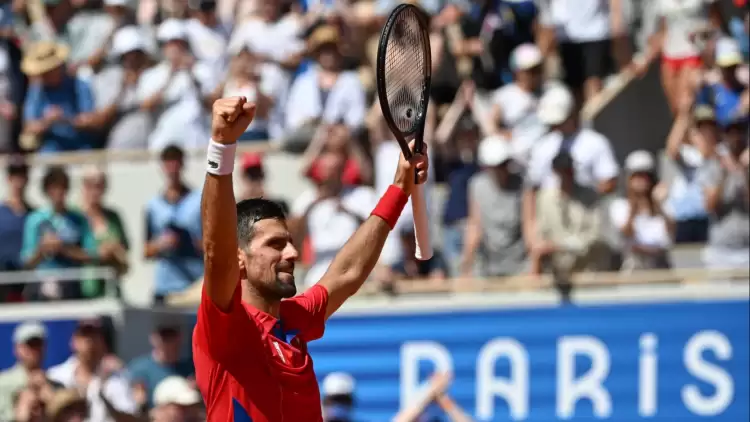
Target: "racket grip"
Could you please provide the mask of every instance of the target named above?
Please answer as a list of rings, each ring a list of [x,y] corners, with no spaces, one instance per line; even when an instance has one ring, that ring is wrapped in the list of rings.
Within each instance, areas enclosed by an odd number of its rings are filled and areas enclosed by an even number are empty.
[[[423,185],[416,185],[411,196],[414,222],[415,242],[416,246],[415,251],[415,258],[419,260],[428,260],[433,256],[433,252],[429,229],[429,221],[427,215],[427,208],[424,193]]]

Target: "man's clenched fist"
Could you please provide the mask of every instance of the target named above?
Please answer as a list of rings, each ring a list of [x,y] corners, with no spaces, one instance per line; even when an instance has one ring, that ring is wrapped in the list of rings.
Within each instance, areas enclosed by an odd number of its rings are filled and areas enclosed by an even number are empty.
[[[252,121],[255,114],[255,104],[247,102],[246,97],[231,97],[220,99],[214,102],[212,113],[212,130],[211,135],[213,140],[218,143],[225,144],[231,144],[236,142],[245,131]]]

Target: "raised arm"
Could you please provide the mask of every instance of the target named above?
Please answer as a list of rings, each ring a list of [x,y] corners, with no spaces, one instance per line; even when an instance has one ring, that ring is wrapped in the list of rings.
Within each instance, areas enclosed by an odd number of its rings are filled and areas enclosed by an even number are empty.
[[[427,177],[428,161],[425,155],[416,154],[409,162],[401,155],[393,184],[383,196],[372,214],[358,229],[338,253],[319,283],[327,289],[329,295],[326,317],[330,317],[349,297],[356,293],[371,273],[379,258],[386,239],[399,217],[415,185],[414,180],[414,168],[418,169],[419,183],[424,183]]]
[[[233,294],[239,281],[240,272],[237,254],[238,247],[236,227],[237,217],[231,170],[234,164],[221,161],[219,157],[208,157],[208,165],[211,170],[206,176],[202,196],[201,209],[205,271],[204,278],[204,290],[207,295],[218,308],[226,311],[230,308]],[[217,143],[225,150],[233,150],[236,146],[236,141],[252,121],[255,110],[255,106],[247,102],[246,97],[231,97],[217,100],[213,105],[212,118],[212,140]],[[226,166],[230,166],[227,172],[221,170]],[[226,156],[234,157],[233,151]]]

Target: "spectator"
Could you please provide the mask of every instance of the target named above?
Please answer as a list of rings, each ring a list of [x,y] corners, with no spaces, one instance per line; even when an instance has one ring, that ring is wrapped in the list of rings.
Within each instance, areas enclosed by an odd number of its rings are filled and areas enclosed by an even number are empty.
[[[68,29],[67,25],[75,11],[73,7],[72,0],[41,0],[40,5],[43,9],[43,14],[36,19],[30,19],[31,23],[23,38],[29,42],[46,41],[54,41],[63,43],[67,43],[68,35]],[[31,8],[27,8],[30,16],[31,14]]]
[[[39,322],[28,321],[18,325],[15,329],[12,337],[14,348],[14,354],[16,358],[16,364],[10,368],[0,372],[0,420],[9,421],[14,419],[14,400],[27,386],[32,373],[42,371],[47,335],[46,328]]]
[[[336,253],[368,216],[377,201],[376,193],[370,188],[362,186],[344,186],[342,179],[344,161],[340,155],[327,153],[320,160],[320,170],[321,182],[313,189],[307,191],[297,198],[291,208],[295,238],[299,240],[309,235],[314,257],[314,262],[309,269],[305,277],[305,286],[312,286],[322,277]]]
[[[71,347],[73,355],[61,364],[51,367],[47,373],[49,378],[69,389],[84,392],[84,396],[89,408],[91,421],[111,422],[106,406],[100,396],[104,396],[118,411],[131,414],[135,413],[136,405],[130,392],[129,381],[121,372],[122,364],[118,358],[108,353],[101,322],[97,320],[85,320],[80,322],[71,339]]]
[[[67,206],[66,202],[70,181],[66,171],[61,167],[50,167],[42,180],[42,189],[49,201],[49,206],[33,211],[25,221],[23,245],[21,255],[25,268],[34,269],[56,269],[77,268],[95,261],[96,253],[96,242],[85,216]],[[29,286],[30,297],[40,299],[77,298],[81,296],[81,286],[64,277]]]
[[[742,81],[739,77],[739,70],[742,63],[742,58],[739,47],[735,41],[727,38],[723,38],[717,41],[716,50],[716,63],[720,71],[720,79],[715,82],[708,81],[702,88],[699,94],[698,103],[714,106],[717,122],[722,126],[734,120],[748,115],[748,109],[750,102],[750,92],[747,85],[748,81]]]
[[[20,391],[16,397],[13,407],[11,408],[12,412],[9,420],[20,422],[46,422],[46,404],[40,392],[29,388],[27,388]]]
[[[736,16],[731,19],[729,23],[729,29],[732,36],[739,45],[745,62],[750,61],[750,2],[745,1],[743,6],[744,10],[742,17]]]
[[[292,85],[286,107],[287,138],[284,142],[290,147],[308,146],[319,122],[330,123],[342,121],[354,132],[363,126],[366,111],[365,91],[356,72],[341,71],[341,55],[339,51],[340,35],[337,29],[331,26],[321,26],[312,33],[308,41],[310,54],[314,57],[316,64],[296,79]]]
[[[114,63],[96,75],[91,82],[99,117],[107,132],[105,144],[108,149],[147,149],[149,136],[154,126],[150,115],[142,109],[142,103],[138,96],[138,84],[151,62],[148,43],[140,28],[132,25],[117,30],[112,39],[111,54]]]
[[[706,0],[686,2],[671,0],[657,0],[655,10],[659,22],[657,32],[652,36],[651,45],[652,50],[647,54],[651,57],[660,52],[662,56],[661,74],[662,80],[662,86],[669,105],[673,112],[677,112],[683,91],[689,89],[689,82],[694,73],[702,68],[702,49],[706,43],[707,25],[710,16],[713,28],[718,31],[721,27],[721,16],[719,10],[719,3],[714,0]]]
[[[613,224],[620,232],[625,241],[625,256],[622,268],[626,270],[655,269],[665,269],[671,267],[669,252],[673,241],[674,229],[673,221],[663,212],[660,205],[654,197],[653,192],[656,182],[656,166],[653,158],[647,151],[640,150],[629,154],[624,165],[627,174],[626,197],[614,200],[610,206],[610,217]]]
[[[323,126],[318,132],[305,152],[303,157],[302,174],[316,182],[320,182],[319,166],[321,154],[330,153],[340,155],[345,161],[342,177],[343,183],[347,185],[368,185],[372,183],[372,166],[358,141],[352,138],[352,133],[344,123],[336,123]]]
[[[102,201],[107,189],[107,177],[101,170],[94,168],[89,168],[83,176],[83,196],[82,212],[86,217],[95,243],[99,263],[103,265],[109,265],[113,267],[119,276],[127,272],[129,243],[126,230],[118,212],[103,205]],[[104,296],[105,292],[105,287],[102,280],[83,280],[81,287],[82,296],[88,298]]]
[[[192,360],[181,358],[182,334],[180,327],[174,323],[162,322],[156,326],[154,331],[150,334],[151,353],[134,359],[128,366],[128,371],[133,384],[134,396],[145,401],[138,405],[149,409],[154,406],[153,399],[156,387],[164,380],[172,376],[189,377],[194,375]]]
[[[20,95],[23,91],[23,84],[21,78],[16,74],[16,70],[13,62],[10,41],[4,40],[0,38],[0,153],[10,153],[15,147],[16,142],[14,138],[14,126],[18,116],[18,110]]]
[[[94,413],[90,411],[86,399],[75,389],[69,388],[57,391],[46,406],[46,414],[49,422],[84,422],[88,420],[100,420],[104,421],[106,419],[97,419],[93,418]]]
[[[214,68],[222,69],[226,68],[226,59],[227,45],[231,32],[231,26],[220,21],[216,12],[217,4],[217,0],[193,0],[188,2],[188,6],[191,18],[185,22],[187,32],[189,36],[190,45],[195,49],[195,54],[198,59],[210,64]]]
[[[576,163],[569,152],[562,150],[553,159],[552,166],[559,179],[559,184],[542,189],[537,198],[537,214],[536,237],[531,245],[533,272],[548,270],[565,281],[573,272],[607,270],[611,260],[607,249],[602,242],[603,230],[606,225],[606,219],[603,212],[599,195],[594,189],[580,184],[576,175]]]
[[[177,143],[183,148],[195,148],[204,146],[209,138],[208,110],[217,96],[218,76],[209,64],[196,60],[189,42],[184,22],[169,18],[158,27],[157,38],[161,46],[162,62],[143,72],[138,81],[138,96],[155,121],[155,127],[149,138],[148,145],[151,150],[162,150],[168,145]]]
[[[479,170],[477,155],[477,148],[479,133],[479,129],[470,116],[466,115],[458,122],[452,142],[446,142],[443,153],[447,187],[449,187],[442,214],[442,234],[443,252],[450,269],[450,275],[455,277],[461,274],[460,268],[461,256],[463,252],[467,219],[469,215],[469,183],[472,178]]]
[[[46,153],[89,149],[94,145],[90,131],[97,128],[98,122],[95,118],[93,96],[88,83],[77,77],[68,75],[65,68],[65,62],[69,53],[68,47],[51,42],[43,41],[31,45],[27,51],[22,63],[22,71],[32,79],[24,104],[25,131],[39,147],[39,152]]]
[[[202,402],[200,394],[186,379],[176,376],[170,376],[161,381],[154,390],[153,401],[156,407],[152,413],[154,422],[198,422],[206,419],[200,417],[201,413],[200,409]]]
[[[538,111],[541,122],[550,127],[550,132],[536,142],[532,150],[527,169],[526,180],[528,187],[524,195],[524,219],[523,223],[524,235],[527,244],[532,244],[536,230],[534,212],[537,208],[535,194],[541,188],[553,187],[560,182],[558,172],[553,171],[552,162],[555,156],[561,152],[567,152],[571,155],[576,169],[575,174],[577,185],[593,188],[603,195],[612,192],[616,186],[619,169],[608,139],[601,134],[590,129],[581,127],[573,98],[569,90],[561,86],[550,87],[541,98]]]
[[[719,135],[713,110],[708,106],[697,106],[691,114],[692,99],[684,99],[667,140],[664,163],[661,176],[662,180],[656,194],[664,201],[664,209],[675,222],[675,243],[704,243],[708,238],[708,218],[703,197],[703,189],[695,176],[705,160],[715,156]]]
[[[469,213],[466,227],[464,247],[461,259],[461,273],[468,277],[473,276],[476,252],[480,252],[481,262],[479,266],[481,277],[493,277],[515,275],[522,271],[526,258],[526,247],[523,239],[521,226],[522,216],[522,178],[513,171],[512,149],[507,139],[496,137],[484,139],[479,146],[478,155],[483,171],[473,176],[469,183]]]
[[[281,115],[280,107],[288,89],[288,81],[286,75],[276,66],[261,61],[261,57],[256,53],[251,51],[248,45],[243,45],[232,58],[227,79],[224,85],[223,92],[223,97],[238,96],[243,96],[256,104],[255,117],[245,133],[240,137],[240,141],[266,141],[270,139],[270,132],[272,127],[280,125]]]
[[[579,105],[601,91],[605,77],[612,73],[615,69],[612,47],[625,41],[628,35],[627,24],[621,2],[617,0],[551,0],[542,23],[554,28],[566,84],[575,94]]]
[[[239,196],[244,199],[257,198],[264,198],[269,199],[266,195],[265,182],[266,181],[265,168],[262,155],[258,153],[244,153],[241,162],[243,173],[241,183],[242,194]],[[274,199],[274,201],[280,205],[285,214],[289,214],[289,208],[287,202],[281,199]]]
[[[32,210],[26,199],[26,188],[28,181],[28,166],[20,157],[11,157],[6,170],[7,177],[8,195],[0,205],[0,236],[3,240],[0,244],[0,271],[11,271],[20,270],[23,266],[19,254],[23,244],[23,230],[26,218]],[[23,286],[1,286],[0,291],[5,292],[0,295],[0,301],[17,301],[21,299],[20,293]]]
[[[146,258],[156,260],[154,296],[157,303],[162,303],[168,294],[183,291],[202,276],[203,270],[200,218],[200,194],[191,190],[183,181],[182,176],[184,161],[184,153],[180,148],[172,145],[164,149],[161,154],[161,163],[167,184],[164,193],[149,201],[146,211],[146,243],[144,250]]]
[[[731,129],[738,131],[740,135],[728,136],[725,146],[727,156],[709,160],[699,171],[698,180],[704,188],[706,207],[710,214],[709,235],[704,257],[706,265],[711,268],[747,268],[750,261],[750,186],[748,179],[748,163],[747,124],[745,120],[737,123],[739,128]]]
[[[323,380],[321,386],[323,413],[325,422],[352,422],[354,419],[353,414],[353,410],[355,403],[355,398],[354,394],[355,388],[355,381],[352,376],[347,373],[339,372],[335,372],[327,375]]]
[[[538,139],[546,133],[547,127],[541,122],[537,111],[538,103],[544,83],[543,78],[543,57],[541,51],[532,44],[523,44],[514,50],[511,62],[511,66],[514,72],[514,80],[496,91],[493,95],[492,100],[493,104],[491,121],[494,127],[493,133],[502,133],[504,138],[512,143],[515,156],[523,161],[527,160],[531,149]]]

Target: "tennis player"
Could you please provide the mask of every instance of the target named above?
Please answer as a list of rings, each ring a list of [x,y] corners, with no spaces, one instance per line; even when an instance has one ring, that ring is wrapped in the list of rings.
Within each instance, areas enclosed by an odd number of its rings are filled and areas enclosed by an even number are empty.
[[[252,121],[256,108],[243,97],[219,99],[213,104],[212,139],[208,148],[207,171],[202,200],[203,243],[205,256],[205,273],[203,291],[193,338],[193,350],[197,383],[206,403],[208,422],[322,422],[320,395],[307,343],[323,336],[325,322],[350,296],[357,292],[377,262],[387,236],[399,217],[414,186],[414,170],[418,168],[418,181],[423,183],[427,175],[427,157],[418,154],[408,162],[402,156],[392,185],[369,216],[339,252],[318,284],[297,297],[293,273],[299,254],[294,246],[281,208],[273,202],[263,199],[251,199],[235,204],[231,174],[234,166],[236,141]]]

